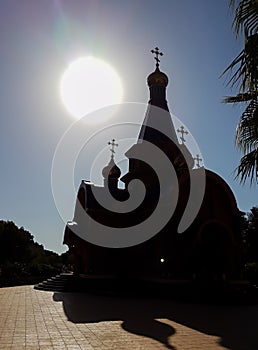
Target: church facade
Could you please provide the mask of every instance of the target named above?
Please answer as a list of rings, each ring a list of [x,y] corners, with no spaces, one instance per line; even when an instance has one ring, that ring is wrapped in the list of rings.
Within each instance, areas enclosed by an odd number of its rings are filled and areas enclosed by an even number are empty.
[[[217,174],[201,166],[199,155],[195,159],[186,145],[184,136],[187,132],[182,128],[175,130],[166,99],[166,90],[168,83],[168,77],[159,68],[159,49],[155,48],[154,52],[156,63],[156,70],[148,76],[147,81],[150,92],[150,98],[147,109],[137,142],[125,154],[129,161],[129,168],[127,174],[121,177],[121,171],[115,163],[114,155],[115,139],[110,142],[112,154],[110,162],[103,170],[104,186],[97,189],[100,196],[108,190],[116,201],[121,204],[130,198],[130,184],[135,178],[145,184],[145,197],[139,206],[128,213],[113,213],[105,208],[94,198],[94,184],[88,181],[82,181],[78,191],[73,221],[67,223],[64,234],[64,242],[72,252],[74,259],[74,273],[88,275],[169,277],[176,279],[206,278],[213,279],[225,278],[229,279],[239,277],[241,261],[241,248],[240,225],[242,213],[238,208],[234,195],[226,182]],[[88,230],[82,221],[80,213],[81,207],[94,220],[105,226],[121,229],[121,235],[124,227],[135,227],[152,216],[161,198],[165,199],[164,211],[171,212],[171,216],[153,236],[135,245],[123,247],[115,246],[111,247],[97,245],[77,234],[78,229]],[[150,157],[150,148],[143,148],[151,144],[163,153],[172,165],[174,170],[174,175],[165,177],[165,187],[160,185],[160,179],[148,162],[137,159],[137,155],[144,153]],[[193,209],[189,205],[189,199],[192,195],[193,181],[195,185],[195,191],[197,198],[203,189],[203,195],[199,206],[190,223],[182,233],[178,233],[178,228],[186,211]],[[118,179],[124,183],[124,190],[118,187]],[[200,190],[197,179],[204,179],[204,184],[200,185]],[[181,132],[180,142],[176,135]]]

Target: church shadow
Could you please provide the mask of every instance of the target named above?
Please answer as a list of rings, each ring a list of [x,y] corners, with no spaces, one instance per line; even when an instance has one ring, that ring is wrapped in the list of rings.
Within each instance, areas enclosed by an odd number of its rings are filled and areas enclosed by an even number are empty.
[[[173,344],[173,335],[177,332],[175,328],[159,319],[166,319],[180,324],[197,331],[205,334],[219,337],[221,345],[232,350],[250,350],[258,349],[258,335],[257,331],[258,317],[258,305],[233,306],[219,305],[207,305],[178,302],[169,299],[139,298],[104,296],[82,293],[54,293],[53,297],[54,301],[63,303],[64,311],[69,321],[76,323],[95,323],[105,321],[122,321],[121,327],[126,331],[130,333],[154,339],[169,349],[177,350]]]
[[[127,332],[146,337],[152,338],[165,345],[167,349],[177,350],[169,342],[169,337],[173,335],[175,331],[173,327],[155,319],[156,318],[157,310],[150,306],[151,302],[142,298],[137,299],[127,298],[122,298],[94,295],[79,293],[54,293],[53,297],[54,301],[62,301],[63,305],[64,311],[69,321],[76,323],[92,323],[104,321],[122,321],[121,327]]]

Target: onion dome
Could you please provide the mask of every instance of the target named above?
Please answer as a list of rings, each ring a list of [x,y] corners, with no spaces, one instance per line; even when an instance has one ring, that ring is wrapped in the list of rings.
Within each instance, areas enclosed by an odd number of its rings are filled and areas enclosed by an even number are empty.
[[[121,172],[120,168],[116,165],[113,159],[112,157],[108,165],[104,167],[102,171],[102,176],[103,174],[104,179],[113,178],[113,179],[117,179],[121,176]]]
[[[179,145],[180,152],[178,156],[177,156],[175,160],[175,164],[177,168],[182,169],[186,167],[186,165],[189,170],[194,168],[194,160],[189,150],[184,143]]]
[[[156,86],[167,87],[168,83],[168,78],[166,74],[160,71],[158,67],[157,67],[155,71],[148,76],[147,81],[149,87]]]

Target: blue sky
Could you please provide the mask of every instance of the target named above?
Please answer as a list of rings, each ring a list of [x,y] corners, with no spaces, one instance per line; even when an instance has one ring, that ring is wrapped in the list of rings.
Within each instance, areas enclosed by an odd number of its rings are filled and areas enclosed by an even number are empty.
[[[231,25],[232,17],[227,0],[208,0],[133,1],[41,0],[1,1],[0,24],[1,53],[0,57],[1,83],[0,103],[1,109],[1,211],[1,219],[14,221],[18,226],[23,226],[33,234],[36,240],[47,248],[59,252],[66,250],[62,243],[64,224],[56,209],[51,190],[51,166],[56,147],[61,137],[74,121],[61,102],[59,91],[60,79],[68,64],[79,57],[91,55],[101,58],[115,67],[122,80],[124,91],[124,101],[145,103],[148,99],[147,76],[155,67],[149,50],[157,46],[164,52],[161,68],[168,76],[170,81],[167,91],[167,95],[170,111],[182,120],[187,126],[198,143],[207,168],[215,171],[227,181],[235,194],[240,210],[247,211],[257,203],[257,187],[250,188],[248,184],[244,186],[233,180],[232,173],[238,163],[240,155],[234,146],[234,132],[241,113],[241,107],[221,103],[223,96],[232,94],[230,90],[219,77],[222,72],[242,48],[242,39],[236,40]],[[74,201],[67,204],[71,213],[67,220],[72,219]],[[91,165],[85,163],[85,178]],[[76,176],[75,186],[79,186],[79,175]]]

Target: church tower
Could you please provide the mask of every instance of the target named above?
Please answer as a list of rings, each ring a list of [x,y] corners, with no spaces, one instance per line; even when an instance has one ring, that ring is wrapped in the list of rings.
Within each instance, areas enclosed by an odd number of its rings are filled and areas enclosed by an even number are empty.
[[[130,148],[125,154],[129,159],[129,172],[121,178],[127,188],[130,181],[134,178],[139,178],[148,182],[148,177],[149,170],[143,162],[138,161],[136,155],[138,150],[144,142],[150,143],[157,147],[167,156],[171,163],[171,165],[177,173],[184,171],[188,172],[195,165],[191,154],[184,143],[185,142],[179,143],[176,133],[175,127],[171,116],[166,98],[166,90],[169,80],[166,74],[160,70],[160,61],[159,57],[164,55],[157,47],[155,49],[150,51],[153,53],[156,64],[155,70],[147,78],[147,84],[149,88],[149,100],[144,119],[138,137],[137,143]],[[182,132],[182,130],[178,130],[178,132]]]
[[[143,140],[154,143],[159,143],[169,141],[165,139],[165,135],[176,144],[178,144],[178,142],[175,130],[169,110],[166,98],[166,89],[169,81],[167,75],[159,70],[159,65],[160,61],[159,56],[163,56],[163,52],[162,54],[156,46],[155,50],[150,50],[155,55],[154,59],[156,60],[156,67],[155,71],[150,74],[147,78],[147,83],[149,88],[150,96],[146,113],[139,135],[138,140],[139,144]]]

